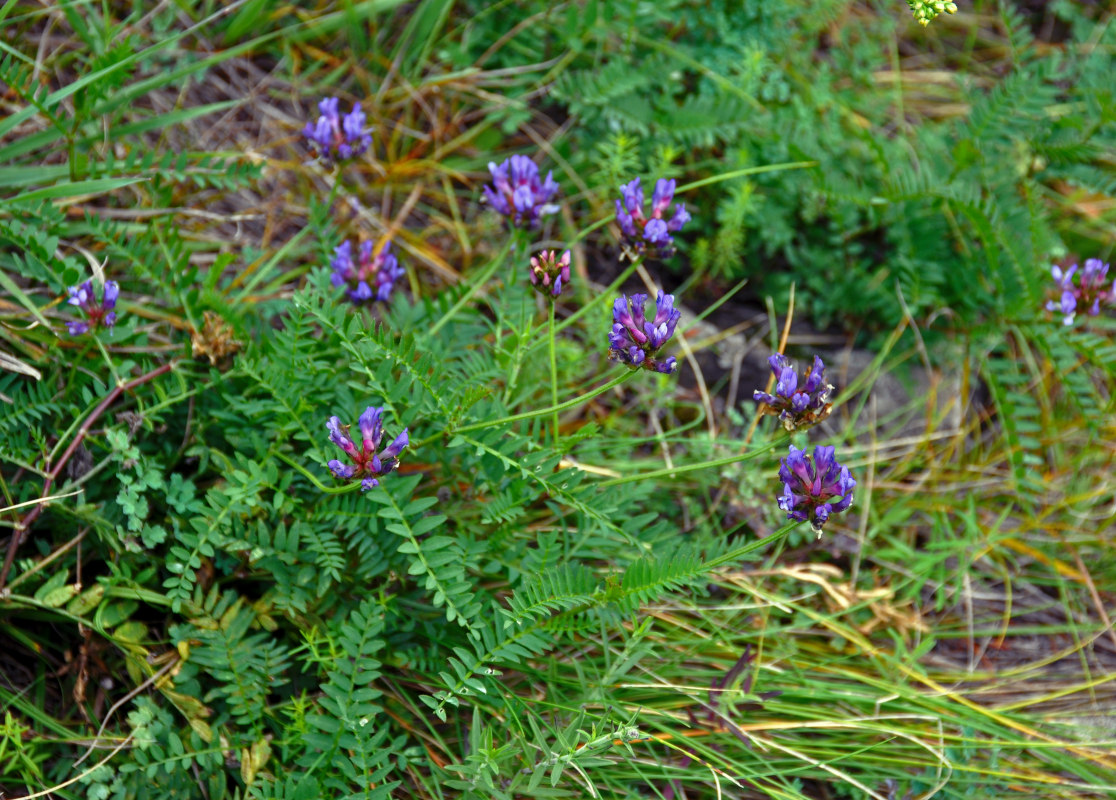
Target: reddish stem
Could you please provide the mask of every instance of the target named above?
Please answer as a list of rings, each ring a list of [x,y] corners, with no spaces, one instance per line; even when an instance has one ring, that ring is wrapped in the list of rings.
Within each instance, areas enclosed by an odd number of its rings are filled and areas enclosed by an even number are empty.
[[[16,525],[8,545],[3,565],[0,569],[0,595],[2,593],[17,550],[33,522],[41,512],[53,484],[94,423],[121,394],[147,382],[173,369],[176,362],[171,362],[163,365],[125,384],[116,386],[98,405],[81,425],[73,439],[54,466],[47,474],[39,500],[25,516]]]

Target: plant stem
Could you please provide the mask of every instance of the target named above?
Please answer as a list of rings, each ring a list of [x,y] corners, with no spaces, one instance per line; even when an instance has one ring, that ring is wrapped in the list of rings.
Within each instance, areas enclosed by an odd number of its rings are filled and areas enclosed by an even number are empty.
[[[494,420],[475,423],[459,428],[454,432],[467,432],[523,420],[565,410],[576,406],[600,395],[628,379],[634,372],[628,371],[585,395],[580,396],[548,408],[534,410]]]
[[[559,440],[559,428],[558,395],[556,357],[555,305],[552,298],[548,298],[549,316],[548,332],[551,392],[552,405],[555,409],[553,413],[553,429],[554,443],[556,448]]]
[[[736,561],[748,553],[780,540],[801,523],[796,521],[789,522],[777,531],[763,538],[754,540],[721,556],[706,562],[705,567],[711,569]]]
[[[51,463],[38,502],[15,526],[0,571],[0,592],[3,589],[17,550],[22,540],[26,536],[32,522],[38,517],[49,497],[51,488],[65,466],[83,440],[93,424],[119,396],[174,369],[178,362],[174,361],[160,366],[145,374],[126,383],[118,383],[83,421],[76,434],[58,460]]]
[[[325,485],[314,475],[298,463],[281,452],[273,451],[271,454],[293,468],[300,473],[316,487],[320,491],[330,494],[341,494],[350,492],[359,486],[359,482],[338,487],[330,487]]]
[[[634,371],[630,370],[601,386],[587,393],[551,407],[537,409],[493,420],[479,422],[454,429],[448,429],[442,432],[411,443],[411,448],[416,448],[432,441],[440,436],[467,432],[507,424],[563,411],[588,401],[604,393],[630,378]]]
[[[602,302],[610,299],[620,285],[632,275],[641,262],[642,257],[637,257],[605,290],[596,294],[591,300],[584,304],[575,312],[556,325],[555,332],[559,333],[574,323],[584,315],[598,306]],[[528,355],[539,344],[537,341],[528,347]]]
[[[610,299],[612,294],[635,272],[643,258],[638,256],[604,291],[599,293],[591,300],[559,324],[558,330],[561,331],[578,320],[582,316],[603,301]]]
[[[459,300],[454,304],[430,330],[428,335],[432,336],[436,335],[492,276],[503,263],[514,241],[514,237],[509,237],[503,248],[482,271],[480,275],[469,278],[470,284]]]
[[[683,473],[718,467],[753,459],[782,445],[789,441],[790,435],[785,435],[767,444],[744,453],[709,461],[650,471],[608,480],[601,482],[599,486],[609,486],[662,477],[672,477]]]

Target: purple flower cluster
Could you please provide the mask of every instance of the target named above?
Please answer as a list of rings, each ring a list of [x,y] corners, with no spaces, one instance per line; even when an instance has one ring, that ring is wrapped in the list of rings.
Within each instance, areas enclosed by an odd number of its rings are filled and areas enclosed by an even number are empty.
[[[616,199],[616,217],[624,236],[625,245],[637,253],[652,258],[666,258],[673,254],[675,248],[671,234],[680,230],[691,217],[681,202],[676,206],[672,217],[667,222],[663,217],[673,198],[676,184],[674,180],[658,179],[653,193],[650,218],[644,217],[644,196],[638,177],[621,187],[622,199]]]
[[[347,480],[361,478],[361,490],[366,491],[379,485],[378,478],[391,472],[398,464],[397,459],[404,448],[409,444],[408,432],[406,428],[380,453],[376,453],[383,437],[382,417],[383,408],[367,407],[358,420],[362,441],[360,450],[349,436],[349,425],[342,425],[338,416],[331,416],[327,424],[331,441],[345,452],[352,464],[345,464],[337,459],[330,460],[327,464],[336,477]]]
[[[645,318],[646,293],[618,297],[613,308],[613,326],[609,336],[610,356],[634,369],[646,369],[669,375],[676,369],[676,359],[658,357],[674,333],[681,315],[671,294],[658,294],[653,319]],[[491,184],[484,186],[485,201],[514,227],[538,227],[543,217],[556,212],[559,187],[550,171],[544,178],[535,162],[526,155],[514,155],[498,164],[490,161]],[[657,181],[648,217],[638,177],[622,187],[623,200],[617,202],[617,217],[627,240],[629,254],[666,256],[674,252],[673,236],[691,217],[680,203],[665,220],[676,187],[674,180]],[[347,454],[347,463],[335,458],[327,464],[335,476],[346,481],[359,481],[364,491],[378,485],[379,477],[391,471],[409,441],[406,429],[380,453],[383,408],[368,407],[359,418],[362,445],[358,446],[338,417],[330,417],[327,426],[332,441]],[[355,303],[388,300],[396,282],[404,275],[388,241],[375,253],[372,242],[344,242],[337,247],[330,262],[332,285],[344,289],[348,299]],[[347,160],[366,152],[372,139],[364,130],[366,118],[356,103],[348,115],[340,115],[338,97],[328,97],[319,102],[320,118],[304,127],[304,136],[327,164]],[[552,302],[571,283],[571,252],[545,250],[531,258],[529,275],[532,285]]]
[[[852,490],[856,485],[848,470],[835,459],[833,447],[815,446],[812,461],[805,451],[791,445],[789,455],[782,460],[779,475],[784,489],[778,500],[779,507],[787,513],[787,520],[808,521],[820,537],[823,526],[832,514],[846,510],[853,502]],[[759,407],[759,414],[777,414],[788,432],[809,427],[825,419],[833,409],[830,399],[834,387],[826,381],[824,362],[815,354],[812,366],[801,376],[782,353],[775,353],[768,360],[776,381],[775,394],[757,390],[752,394]]]
[[[1083,310],[1091,316],[1098,316],[1102,305],[1108,305],[1116,301],[1116,280],[1109,286],[1107,280],[1109,265],[1098,259],[1087,259],[1081,272],[1078,284],[1074,285],[1073,278],[1078,268],[1076,264],[1064,271],[1058,265],[1052,266],[1052,275],[1060,295],[1059,301],[1048,301],[1047,309],[1064,315],[1063,323],[1067,326],[1073,324],[1077,312]]]
[[[560,258],[555,251],[543,251],[530,259],[531,270],[529,279],[536,290],[552,299],[560,295],[563,287],[569,284],[570,278],[570,251],[566,250]]]
[[[815,355],[813,366],[801,379],[784,354],[776,353],[768,360],[777,381],[774,395],[758,390],[754,391],[754,398],[760,405],[760,414],[777,414],[787,432],[792,432],[798,428],[811,426],[825,419],[833,408],[829,400],[834,387],[826,381],[824,372],[825,368],[821,358]]]
[[[653,320],[646,320],[644,310],[647,294],[633,294],[630,299],[622,294],[616,300],[613,307],[613,326],[609,336],[610,356],[634,368],[643,368],[666,374],[672,373],[676,367],[676,360],[673,356],[661,361],[655,357],[673,335],[681,314],[673,305],[674,296],[660,293],[656,299],[656,312]]]
[[[328,163],[345,161],[363,154],[371,146],[371,136],[364,132],[366,117],[358,104],[354,104],[351,112],[342,117],[339,112],[339,98],[329,97],[320,101],[319,106],[320,115],[316,123],[307,123],[302,133],[316,149],[323,160]]]
[[[353,302],[359,304],[370,300],[387,301],[394,286],[404,273],[391,249],[391,240],[387,241],[377,254],[373,255],[373,243],[369,241],[362,242],[359,247],[358,259],[354,262],[351,242],[347,240],[336,248],[331,264],[332,269],[331,282],[335,287],[347,289],[346,294]]]
[[[839,464],[834,456],[834,447],[815,446],[812,461],[805,451],[790,445],[788,456],[782,460],[779,475],[784,484],[783,493],[779,499],[779,507],[786,512],[788,520],[809,521],[813,529],[820,535],[823,526],[831,514],[846,510],[853,501],[852,489],[857,485],[847,468]]]
[[[86,281],[81,284],[68,289],[69,298],[67,302],[80,308],[87,319],[66,322],[70,335],[80,335],[99,327],[110,328],[114,326],[117,316],[114,310],[119,293],[119,287],[116,281],[108,281],[104,283],[102,300],[98,303],[95,295],[92,281]]]
[[[558,206],[550,202],[560,188],[549,171],[545,180],[541,179],[538,167],[531,159],[523,155],[514,155],[498,165],[491,161],[488,166],[492,179],[492,185],[484,187],[485,196],[489,205],[515,225],[538,225],[541,217],[558,211]]]

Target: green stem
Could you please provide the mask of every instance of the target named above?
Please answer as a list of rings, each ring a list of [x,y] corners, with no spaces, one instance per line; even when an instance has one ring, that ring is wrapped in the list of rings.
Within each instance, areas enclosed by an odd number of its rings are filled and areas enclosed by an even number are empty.
[[[588,312],[592,310],[605,301],[611,302],[615,299],[613,295],[622,283],[628,279],[638,267],[642,257],[638,257],[602,292],[596,293],[593,298],[581,306],[578,310],[555,326],[555,334],[559,333],[574,323]],[[541,343],[537,340],[525,349],[528,356]]]
[[[610,214],[588,226],[577,233],[570,241],[571,246],[588,237],[589,234],[605,226],[616,219],[615,214]]]
[[[125,642],[98,624],[95,619],[91,619],[76,615],[68,611],[63,607],[52,606],[34,597],[6,593],[2,598],[2,607],[6,608],[24,606],[37,609],[58,616],[89,628],[106,640],[116,645],[128,646],[130,643]]]
[[[766,537],[754,540],[721,556],[705,563],[705,568],[712,569],[736,561],[753,551],[779,541],[801,523],[798,522],[789,522],[774,533]]]
[[[125,382],[121,380],[120,376],[117,371],[113,362],[99,336],[95,334],[91,337],[101,354],[112,377],[114,385],[120,385]]]
[[[662,477],[672,477],[684,473],[723,466],[750,460],[770,451],[781,445],[786,444],[790,439],[790,435],[785,435],[767,444],[742,454],[738,454],[715,460],[650,471],[604,481],[598,484],[603,487]]]
[[[744,176],[787,170],[811,168],[819,165],[817,161],[804,161],[800,162],[789,162],[741,169],[699,180],[680,186],[676,190],[676,194],[686,193],[694,189]]]
[[[686,332],[692,329],[699,323],[718,309],[722,305],[730,299],[748,283],[749,278],[745,278],[724,294],[692,320],[689,321],[687,327],[680,334],[684,336]]]
[[[300,473],[312,483],[319,490],[329,494],[340,494],[352,491],[359,486],[359,483],[338,487],[329,487],[320,482],[318,478],[292,459],[280,452],[272,452],[273,455]]]
[[[553,299],[548,298],[549,315],[549,353],[551,392],[552,405],[556,409],[558,405],[558,396],[556,354],[555,307]],[[556,448],[559,440],[559,411],[553,410],[553,429],[554,443]]]
[[[641,262],[642,257],[637,257],[603,292],[597,293],[595,297],[559,324],[557,329],[559,332],[572,324],[589,311],[593,309],[603,301],[612,302],[611,296],[635,271]]]
[[[634,371],[627,371],[621,375],[592,391],[551,407],[539,409],[490,421],[479,422],[456,429],[442,432],[418,441],[412,441],[409,446],[412,451],[446,434],[462,433],[519,421],[549,414],[554,414],[588,401],[606,392],[631,377]],[[321,491],[330,494],[341,494],[355,490],[359,483],[338,487],[329,487],[322,483],[317,477],[291,458],[280,452],[272,452],[274,456],[296,470]]]
[[[503,263],[514,241],[514,237],[509,237],[502,249],[484,269],[480,275],[469,278],[470,285],[459,299],[428,332],[430,336],[436,335],[457,313],[473,296],[481,287],[485,285],[495,272]]]
[[[460,428],[446,430],[441,433],[411,443],[410,447],[416,449],[442,436],[468,432],[511,423],[559,412],[575,407],[604,393],[630,378],[635,370],[630,370],[586,394],[553,406],[534,410],[493,420],[478,422]]]

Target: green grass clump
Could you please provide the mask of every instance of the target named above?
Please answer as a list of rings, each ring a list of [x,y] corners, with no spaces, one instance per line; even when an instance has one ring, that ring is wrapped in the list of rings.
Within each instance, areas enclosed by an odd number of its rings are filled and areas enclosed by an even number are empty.
[[[899,2],[477,4],[365,2],[3,5],[0,85],[0,793],[5,797],[226,799],[616,797],[876,798],[1103,797],[1116,795],[1113,705],[1113,400],[1116,358],[1111,311],[1064,326],[1044,305],[1054,294],[1048,265],[1111,258],[1114,208],[1113,14],[1092,4],[972,3],[922,29]],[[831,443],[857,478],[856,501],[818,536],[777,509],[779,456],[806,443]],[[833,341],[857,351],[823,350],[836,394],[826,423],[792,436],[757,414],[749,394],[768,378],[760,351],[790,351],[800,362]],[[620,262],[612,208],[620,183],[673,177],[692,217],[668,263]],[[674,376],[628,370],[607,357],[610,306],[619,291],[673,292],[684,314],[668,349],[680,363]],[[409,429],[400,467],[365,494],[330,474],[329,416],[351,423],[367,406],[383,407],[388,438]],[[556,210],[536,229],[512,230],[480,201],[487,163],[528,154],[562,184]],[[391,241],[405,271],[388,302],[355,307],[331,284],[328,265],[339,243]],[[325,95],[362,105],[373,140],[368,155],[336,166],[313,158],[300,132]],[[69,286],[119,282],[116,326],[70,337]],[[528,286],[528,254],[542,248],[573,251],[573,279],[553,306]]]

